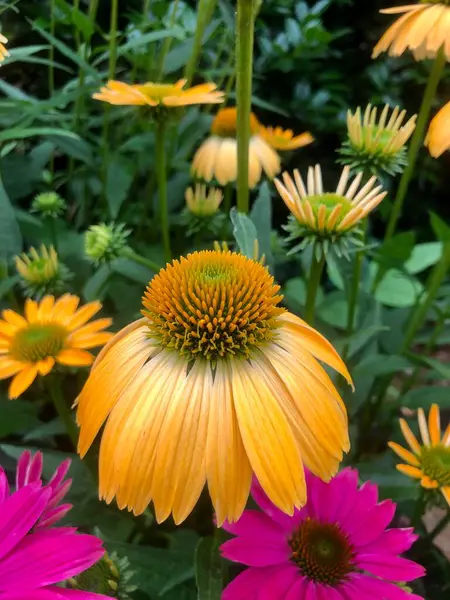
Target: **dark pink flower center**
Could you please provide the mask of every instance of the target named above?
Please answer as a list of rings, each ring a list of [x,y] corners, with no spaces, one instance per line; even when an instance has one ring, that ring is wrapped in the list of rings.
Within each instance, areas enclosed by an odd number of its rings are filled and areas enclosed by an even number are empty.
[[[296,563],[303,575],[312,581],[323,584],[336,585],[345,580],[347,575],[356,569],[354,562],[355,551],[347,536],[341,529],[338,524],[328,523],[323,523],[307,517],[293,533],[289,540],[289,544],[292,550],[291,560]]]

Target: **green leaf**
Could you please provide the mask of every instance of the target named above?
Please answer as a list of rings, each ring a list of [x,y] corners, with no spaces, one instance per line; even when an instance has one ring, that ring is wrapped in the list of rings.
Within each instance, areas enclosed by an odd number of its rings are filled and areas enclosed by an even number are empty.
[[[54,144],[58,148],[66,155],[81,161],[87,164],[92,164],[93,160],[93,154],[92,149],[88,142],[78,137],[74,138],[63,136],[51,136],[50,139]]]
[[[61,128],[45,127],[34,127],[26,129],[20,128],[8,129],[0,133],[0,142],[19,139],[23,139],[36,136],[60,136],[73,139],[74,140],[79,140],[78,135],[70,131]]]
[[[319,318],[326,323],[331,325],[336,328],[345,329],[347,325],[348,309],[347,301],[344,292],[336,291],[327,295],[323,301],[318,307],[317,313]]]
[[[412,358],[419,363],[432,369],[440,376],[446,380],[450,380],[450,366],[436,359],[424,356],[417,355],[413,355]],[[450,389],[449,394],[450,396]]]
[[[266,260],[266,264],[271,268],[273,264],[273,257],[271,251],[272,214],[272,204],[270,190],[267,182],[263,182],[260,188],[258,196],[253,205],[250,215],[256,229],[259,246],[260,255],[264,255]]]
[[[0,401],[0,438],[5,438],[11,435],[24,433],[38,426],[40,422],[37,415],[37,408],[36,404],[22,400],[7,400],[3,398]]]
[[[403,406],[406,406],[410,408],[421,408],[428,409],[434,403],[438,404],[441,409],[448,408],[450,407],[450,396],[449,389],[445,387],[435,386],[429,386],[427,387],[415,388],[409,391],[398,399],[399,403]]]
[[[233,207],[230,212],[230,218],[233,225],[233,234],[238,245],[240,252],[249,258],[254,258],[255,250],[255,243],[257,240],[257,233],[256,228],[252,220],[244,213],[238,213],[235,207]]]
[[[373,354],[363,358],[359,364],[354,369],[353,373],[355,376],[368,374],[369,375],[377,376],[395,373],[411,367],[411,362],[407,359],[399,355],[389,355]]]
[[[134,172],[134,166],[133,162],[122,156],[114,155],[108,165],[106,184],[106,194],[111,218],[116,219],[119,213],[121,207],[127,196],[133,180]]]
[[[438,262],[442,254],[442,242],[430,242],[428,243],[417,244],[414,248],[409,258],[405,263],[404,267],[409,274],[416,274],[421,272],[432,266]]]
[[[220,600],[223,587],[224,571],[223,567],[224,563],[219,551],[220,542],[211,535],[202,539],[198,544],[195,555],[196,571],[196,580],[198,591],[198,600]]]
[[[17,275],[13,276],[11,276],[4,279],[0,281],[0,299],[4,297],[9,291],[13,289],[16,284],[20,281],[20,277]]]
[[[0,177],[0,259],[7,259],[21,252],[22,248],[22,237],[16,218],[14,211]]]
[[[415,278],[407,275],[396,269],[392,269],[387,272],[378,286],[375,293],[375,298],[382,304],[392,307],[400,308],[412,306],[416,304],[424,288],[422,284]]]
[[[92,301],[102,299],[106,286],[108,280],[111,274],[111,270],[109,265],[102,265],[91,278],[87,280],[83,292],[84,299],[89,302]]]
[[[450,242],[450,228],[448,224],[435,213],[430,212],[430,219],[431,225],[436,235],[440,241],[445,242]]]
[[[415,238],[416,237],[414,232],[402,232],[404,233],[397,234],[382,244],[377,250],[377,261],[386,268],[392,268],[401,267],[410,256],[414,246]]]
[[[138,283],[147,284],[154,274],[148,267],[138,264],[131,260],[124,258],[118,258],[112,262],[111,267],[113,271]]]

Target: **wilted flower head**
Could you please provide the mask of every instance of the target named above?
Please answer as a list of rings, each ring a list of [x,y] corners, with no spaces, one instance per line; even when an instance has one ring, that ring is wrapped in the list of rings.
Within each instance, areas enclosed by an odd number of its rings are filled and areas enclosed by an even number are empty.
[[[191,170],[194,175],[209,182],[215,178],[221,186],[237,180],[237,110],[234,106],[218,110],[211,126],[210,135],[201,145],[194,156]],[[250,119],[249,166],[249,185],[252,189],[259,182],[264,171],[268,178],[272,179],[281,169],[280,158],[275,149],[286,150],[296,149],[309,143],[313,140],[309,134],[303,134],[294,138],[291,130],[284,131],[280,128],[266,128],[261,125],[255,115],[251,112]]]
[[[65,200],[55,192],[44,192],[37,195],[33,200],[31,208],[33,212],[37,212],[46,217],[56,218],[66,210],[67,206]]]
[[[450,424],[442,436],[440,421],[440,411],[438,405],[433,404],[429,412],[428,424],[422,407],[418,411],[418,420],[422,443],[419,442],[404,419],[400,419],[401,430],[411,450],[406,449],[394,442],[389,442],[389,446],[405,463],[396,465],[399,471],[419,481],[422,487],[429,490],[439,490],[450,507]]]
[[[288,513],[305,502],[303,462],[325,480],[335,473],[349,443],[346,410],[335,386],[316,358],[331,366],[352,382],[345,365],[329,342],[298,317],[279,306],[282,298],[271,274],[262,264],[235,252],[215,250],[195,252],[170,263],[150,281],[143,299],[143,317],[123,329],[101,352],[78,399],[77,420],[80,427],[79,452],[84,456],[103,427],[100,455],[100,496],[110,503],[116,496],[118,505],[140,515],[153,501],[157,520],[162,522],[172,514],[176,523],[182,522],[191,512],[206,483],[219,521],[239,519],[247,500],[253,471],[275,504]]]
[[[450,101],[438,112],[431,122],[429,128],[425,143],[428,148],[431,155],[435,158],[437,158],[442,155],[445,151],[450,149]]]
[[[86,256],[95,264],[107,263],[112,261],[119,257],[127,245],[127,238],[132,231],[125,229],[125,224],[105,223],[91,226],[85,234],[84,241],[84,247]]]
[[[15,257],[16,268],[21,278],[20,282],[27,295],[39,299],[46,294],[59,292],[64,289],[65,282],[71,278],[71,274],[65,265],[59,262],[57,254],[53,246],[47,247],[42,245],[39,253],[35,248],[31,247],[28,254],[24,253]]]
[[[417,60],[435,57],[441,48],[445,53],[447,60],[450,59],[450,8],[448,0],[420,0],[418,3],[384,9],[379,12],[386,14],[401,15],[388,29],[374,48],[372,57],[376,59],[383,51],[388,51],[390,56],[400,56],[408,49],[412,51]]]
[[[379,119],[377,119],[378,108],[368,104],[363,115],[359,106],[355,113],[348,111],[347,116],[348,138],[340,151],[343,157],[340,162],[350,165],[354,169],[361,171],[365,170],[377,174],[384,171],[392,175],[402,171],[407,162],[405,145],[415,129],[417,115],[412,116],[405,124],[406,109],[401,111],[397,105],[393,110],[388,120],[390,106],[386,104],[381,113]]]
[[[9,52],[5,46],[8,42],[8,40],[4,35],[0,34],[0,63],[4,61],[6,59],[5,58],[9,56]]]
[[[72,589],[105,594],[119,600],[128,600],[131,593],[138,588],[130,583],[134,573],[129,569],[130,563],[126,557],[120,558],[115,552],[109,556],[108,553],[98,562],[75,578],[69,580],[69,585]]]
[[[52,295],[45,296],[39,303],[27,297],[23,316],[10,309],[3,310],[0,322],[0,379],[13,378],[9,388],[9,398],[14,399],[21,395],[33,382],[38,375],[45,376],[52,370],[56,363],[68,366],[86,366],[92,364],[94,357],[87,349],[104,345],[113,335],[103,330],[111,324],[111,320],[107,318],[87,323],[103,306],[98,302],[90,302],[77,310],[80,299],[77,296],[66,294],[57,300]]]
[[[358,225],[381,201],[386,195],[381,185],[376,185],[378,178],[372,177],[365,185],[361,186],[362,173],[359,173],[349,185],[350,167],[345,166],[335,192],[324,192],[320,165],[309,167],[306,186],[298,170],[294,170],[294,181],[288,173],[283,173],[283,183],[275,178],[275,184],[279,193],[292,214],[286,229],[291,234],[289,239],[305,238],[289,252],[296,252],[313,243],[318,258],[332,248],[338,255],[343,254],[347,256],[350,243],[359,244]]]

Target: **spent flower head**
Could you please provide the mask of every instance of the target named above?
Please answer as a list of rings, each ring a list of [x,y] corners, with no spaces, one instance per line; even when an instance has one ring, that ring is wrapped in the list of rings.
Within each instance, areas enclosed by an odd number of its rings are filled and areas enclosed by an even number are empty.
[[[332,192],[324,192],[320,165],[309,168],[306,185],[298,170],[294,170],[294,180],[287,172],[283,173],[283,184],[280,180],[274,179],[277,189],[291,213],[285,229],[290,233],[289,240],[303,238],[301,242],[291,249],[290,254],[303,249],[309,244],[313,244],[314,250],[318,259],[332,249],[338,256],[343,255],[347,256],[350,245],[362,245],[360,223],[382,200],[386,195],[381,185],[376,185],[378,179],[374,176],[361,186],[362,173],[358,174],[350,184],[350,167],[344,166],[336,191]]]
[[[64,199],[58,194],[52,191],[53,192],[44,192],[37,195],[32,202],[31,210],[40,214],[45,217],[55,218],[59,216],[67,209],[67,205]]]
[[[20,284],[27,296],[39,299],[46,294],[60,292],[64,290],[66,282],[72,278],[72,275],[66,266],[59,261],[57,253],[53,246],[47,247],[43,244],[38,252],[33,246],[29,250],[28,254],[24,253],[15,257],[15,262],[17,271],[20,276]]]
[[[130,564],[127,557],[121,557],[120,559],[115,551],[112,555],[105,554],[101,560],[75,578],[70,579],[68,583],[71,589],[102,594],[120,600],[129,600],[130,594],[138,588],[130,583],[130,581],[135,573],[129,569]]]
[[[86,256],[96,265],[110,262],[118,258],[127,246],[127,239],[132,231],[126,229],[124,224],[116,224],[112,222],[108,224],[103,223],[91,226],[84,235],[84,247]]]
[[[378,118],[378,108],[368,104],[363,114],[359,106],[355,113],[348,111],[347,116],[348,138],[340,150],[342,157],[339,162],[351,166],[353,170],[370,172],[377,175],[384,171],[391,175],[402,172],[407,163],[406,150],[405,145],[415,129],[417,115],[412,116],[405,124],[406,110],[401,110],[397,105],[389,116],[390,107],[386,104]]]

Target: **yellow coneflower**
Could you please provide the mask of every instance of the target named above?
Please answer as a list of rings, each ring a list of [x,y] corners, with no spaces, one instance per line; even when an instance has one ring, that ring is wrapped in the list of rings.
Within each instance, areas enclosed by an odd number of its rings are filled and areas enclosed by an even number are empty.
[[[101,308],[101,302],[90,302],[77,310],[80,299],[76,296],[67,294],[56,300],[52,295],[45,296],[40,303],[28,298],[25,303],[25,312],[23,316],[10,309],[3,310],[0,322],[0,379],[13,378],[9,388],[9,398],[14,399],[21,395],[33,382],[37,375],[47,375],[53,368],[56,363],[69,366],[87,366],[92,364],[94,357],[87,349],[104,345],[113,335],[103,330],[111,324],[111,320],[106,318],[87,323]]]
[[[185,198],[188,209],[193,214],[200,217],[205,217],[214,215],[218,210],[223,199],[223,195],[220,189],[212,187],[208,189],[206,185],[196,184],[195,188],[188,188],[185,193]]]
[[[8,40],[4,35],[0,34],[0,63],[4,61],[9,55],[9,53],[5,45],[6,44],[8,43]]]
[[[363,114],[359,106],[354,114],[349,110],[347,115],[348,140],[340,151],[344,158],[340,161],[360,170],[366,169],[375,172],[383,170],[391,174],[399,173],[407,163],[405,145],[415,129],[417,115],[412,116],[405,124],[406,110],[401,110],[397,105],[389,116],[390,107],[386,103],[378,120],[378,108],[368,104]]]
[[[341,242],[340,251],[345,252],[345,246],[349,240],[353,239],[350,234],[358,225],[382,200],[386,195],[381,185],[376,185],[378,179],[374,176],[361,188],[362,172],[358,174],[351,183],[349,182],[350,172],[350,167],[344,167],[337,188],[335,192],[324,192],[321,169],[319,165],[309,168],[306,186],[298,170],[294,170],[294,180],[287,172],[283,173],[283,183],[275,178],[275,184],[279,193],[293,216],[286,228],[291,234],[291,240],[300,237],[304,238],[300,245],[294,248],[291,252],[303,247],[310,242],[323,244],[325,252],[329,243],[334,244],[337,251]]]
[[[159,523],[172,513],[176,523],[183,521],[190,513],[207,483],[219,524],[239,518],[245,506],[253,472],[272,501],[285,512],[292,514],[294,507],[303,505],[306,499],[303,462],[316,474],[327,480],[335,473],[343,454],[349,447],[346,411],[338,392],[317,359],[331,366],[351,381],[345,365],[329,342],[299,318],[278,306],[282,298],[272,276],[262,264],[237,253],[216,250],[196,252],[169,264],[149,283],[143,299],[143,318],[126,327],[102,350],[78,399],[77,421],[80,426],[79,451],[83,457],[106,421],[100,449],[100,496],[109,503],[115,496],[119,507],[141,514],[152,500]]]
[[[93,94],[93,98],[115,105],[135,106],[149,106],[154,107],[161,105],[168,107],[177,107],[198,104],[208,104],[221,103],[224,98],[224,93],[217,90],[217,86],[212,83],[206,83],[183,89],[187,82],[185,78],[173,84],[168,84],[148,82],[143,84],[128,84],[124,82],[110,80],[100,91]]]
[[[440,414],[439,407],[434,403],[429,411],[428,424],[423,409],[418,409],[418,422],[422,440],[421,445],[404,419],[400,419],[401,430],[412,452],[394,442],[389,442],[389,446],[406,464],[398,464],[397,469],[401,472],[420,481],[421,486],[427,489],[439,489],[450,507],[450,424],[441,438]]]
[[[211,134],[201,145],[194,156],[191,170],[194,175],[210,182],[214,177],[222,186],[237,180],[237,110],[233,107],[219,110],[211,125]],[[250,118],[251,136],[249,146],[249,185],[251,189],[260,181],[263,171],[270,180],[280,172],[281,166],[280,158],[275,149],[290,150],[311,143],[312,139],[309,133],[294,137],[290,130],[284,131],[280,128],[264,128],[252,112]]]
[[[279,126],[275,127],[270,127],[260,126],[260,134],[266,142],[268,142],[271,147],[277,150],[285,151],[297,149],[305,146],[311,144],[314,140],[313,136],[308,131],[295,137],[292,130],[289,129],[285,130]]]
[[[450,7],[446,1],[432,1],[384,9],[380,13],[401,15],[394,24],[389,27],[375,47],[371,57],[375,58],[384,51],[388,51],[390,56],[398,56],[404,53],[406,49],[410,49],[418,60],[435,57],[442,47],[448,60],[450,57]]]
[[[450,101],[438,112],[431,122],[429,128],[425,143],[428,148],[431,155],[435,158],[437,158],[442,155],[445,151],[450,149]]]
[[[15,257],[16,269],[20,276],[20,283],[29,296],[35,296],[40,297],[47,293],[59,291],[64,287],[64,283],[72,276],[67,268],[59,261],[57,253],[52,245],[48,248],[42,244],[39,252],[32,246],[27,254],[25,253]]]

